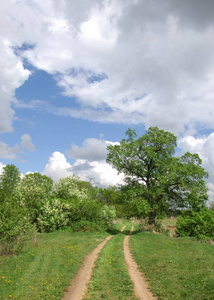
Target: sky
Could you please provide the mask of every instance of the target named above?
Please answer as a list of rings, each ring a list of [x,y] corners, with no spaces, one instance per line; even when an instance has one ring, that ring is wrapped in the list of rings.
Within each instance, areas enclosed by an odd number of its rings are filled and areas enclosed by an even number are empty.
[[[209,173],[208,185],[210,200],[214,199],[214,0],[72,0],[0,0],[0,163],[0,172],[6,164],[15,164],[23,174],[36,171],[51,177],[56,181],[62,177],[74,175],[103,187],[123,182],[123,177],[106,164],[107,146],[119,142],[123,139],[128,128],[135,129],[140,137],[152,125],[174,133],[178,139],[177,156],[187,152],[198,153],[203,161],[203,166]]]

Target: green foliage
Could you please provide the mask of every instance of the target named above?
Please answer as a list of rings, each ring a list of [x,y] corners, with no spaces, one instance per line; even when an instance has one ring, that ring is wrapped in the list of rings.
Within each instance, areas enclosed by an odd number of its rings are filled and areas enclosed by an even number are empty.
[[[112,205],[104,205],[102,208],[102,217],[108,225],[112,225],[113,223],[113,221],[116,217],[116,210],[114,206]]]
[[[178,217],[177,227],[177,231],[178,235],[182,237],[185,236],[190,236],[200,238],[206,237],[213,238],[214,236],[214,212],[205,207],[197,211],[192,210],[186,211],[185,210],[179,218]]]
[[[80,180],[78,177],[70,176],[68,177],[62,178],[57,182],[56,182],[54,186],[56,195],[58,198],[67,199],[77,199],[81,200],[89,198],[88,197],[88,195],[87,190],[84,185],[82,185]]]
[[[23,211],[23,208],[15,204],[9,199],[0,205],[0,249],[1,255],[6,255],[10,254],[15,250],[20,250],[22,247],[25,241],[29,239],[35,234],[35,230],[34,226],[30,223],[29,218],[25,211]]]
[[[125,176],[126,183],[132,191],[133,195],[131,199],[135,203],[138,201],[143,203],[139,206],[134,203],[132,207],[136,207],[136,213],[146,214],[149,210],[150,216],[149,223],[155,223],[156,214],[164,211],[180,209],[186,207],[196,210],[203,205],[208,198],[204,178],[208,177],[201,165],[202,161],[197,154],[193,154],[187,153],[179,158],[173,156],[175,151],[176,141],[176,137],[171,133],[151,126],[142,137],[138,137],[135,131],[130,129],[127,132],[127,139],[123,139],[119,145],[112,145],[108,146],[109,152],[107,158],[107,162],[113,166],[118,172],[122,172]]]
[[[13,194],[13,198],[15,202],[16,201],[22,206],[27,208],[30,215],[31,222],[33,223],[37,223],[37,219],[39,216],[42,208],[45,203],[52,197],[53,189],[53,180],[49,177],[45,175],[41,175],[40,173],[35,173],[31,174],[28,174],[24,176],[24,177],[14,190]]]
[[[17,184],[20,182],[21,175],[18,169],[15,165],[11,164],[13,165],[8,165],[4,167],[3,166],[3,171],[1,175],[0,176],[0,186],[2,197],[4,194],[4,198],[6,196],[10,196],[12,193]]]
[[[69,214],[70,208],[68,204],[64,203],[59,199],[53,199],[48,200],[41,208],[40,213],[40,214],[38,218],[38,221],[40,225],[40,230],[43,231],[43,230],[47,232],[54,231],[64,227],[69,223]]]

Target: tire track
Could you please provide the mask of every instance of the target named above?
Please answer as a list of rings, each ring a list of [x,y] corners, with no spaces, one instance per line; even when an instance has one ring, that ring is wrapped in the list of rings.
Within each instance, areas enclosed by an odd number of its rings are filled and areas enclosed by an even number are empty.
[[[134,226],[132,226],[132,228],[129,234],[125,237],[123,245],[124,254],[127,267],[130,277],[134,285],[135,296],[142,300],[157,300],[157,298],[153,296],[151,292],[148,287],[146,280],[143,276],[141,272],[139,271],[137,263],[134,260],[131,254],[129,246],[129,240],[130,236],[132,233]]]
[[[92,275],[92,272],[99,253],[106,244],[113,236],[112,234],[111,236],[109,236],[100,244],[88,255],[77,273],[77,274],[69,287],[62,300],[79,300],[83,299],[83,297],[87,289],[87,285],[89,282]],[[126,226],[125,226],[121,229],[120,233],[124,230]]]

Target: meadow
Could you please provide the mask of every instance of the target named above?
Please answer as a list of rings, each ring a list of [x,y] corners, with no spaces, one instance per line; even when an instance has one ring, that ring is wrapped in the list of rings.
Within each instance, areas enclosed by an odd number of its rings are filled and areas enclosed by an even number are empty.
[[[123,242],[125,235],[129,233],[131,226],[136,226],[130,240],[130,249],[141,270],[148,279],[152,292],[160,299],[180,299],[184,300],[197,299],[213,299],[214,289],[214,249],[212,245],[203,244],[191,238],[175,238],[164,235],[147,232],[140,232],[138,224],[127,220],[118,222],[115,226],[114,232],[74,232],[67,230],[50,233],[38,234],[36,240],[30,242],[21,253],[17,255],[0,257],[0,299],[62,299],[66,289],[69,285],[84,260],[85,256],[90,252],[110,234],[115,234],[100,252],[87,292],[84,299],[124,299],[135,300],[133,289],[134,288],[127,271],[123,253]],[[127,225],[123,233],[117,234],[123,225]]]

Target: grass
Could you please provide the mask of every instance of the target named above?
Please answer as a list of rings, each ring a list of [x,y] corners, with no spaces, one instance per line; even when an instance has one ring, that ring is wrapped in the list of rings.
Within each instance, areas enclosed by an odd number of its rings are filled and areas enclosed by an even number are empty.
[[[173,238],[160,234],[154,234],[147,232],[141,232],[130,237],[130,245],[133,255],[141,270],[149,280],[153,293],[161,299],[168,300],[178,299],[187,300],[204,300],[213,299],[214,291],[214,248],[210,245],[199,243],[190,238]]]
[[[116,227],[119,231],[124,225],[128,225],[123,232],[116,235],[109,241],[101,251],[97,260],[96,265],[94,269],[92,279],[89,285],[87,294],[84,299],[91,299],[95,300],[100,299],[110,299],[114,300],[118,299],[131,300],[138,299],[134,297],[133,284],[129,276],[126,266],[124,258],[123,249],[123,242],[125,237],[130,231],[132,224],[128,221],[122,221],[116,224]]]
[[[42,235],[38,238],[37,242],[31,245],[19,255],[11,257],[0,257],[0,262],[1,266],[0,271],[0,300],[11,299],[61,299],[67,286],[69,286],[87,253],[93,250],[108,234],[106,233],[80,233],[82,232],[74,233],[67,231],[62,231]]]
[[[118,220],[113,233],[117,232],[126,224],[124,232],[113,236],[101,251],[97,260],[92,279],[88,287],[88,291],[85,299],[109,299],[134,300],[133,286],[127,271],[123,251],[123,240],[134,224],[135,230],[130,239],[130,246],[134,257],[140,268],[148,279],[153,292],[159,299],[170,300],[178,299],[187,300],[212,300],[214,293],[214,250],[213,246],[197,242],[190,238],[174,238],[161,234],[154,234],[150,232],[139,232],[137,221]],[[62,299],[66,289],[70,284],[86,255],[107,237],[110,233],[96,233],[60,231],[39,236],[36,242],[29,245],[21,254],[10,257],[0,257],[0,299]]]

